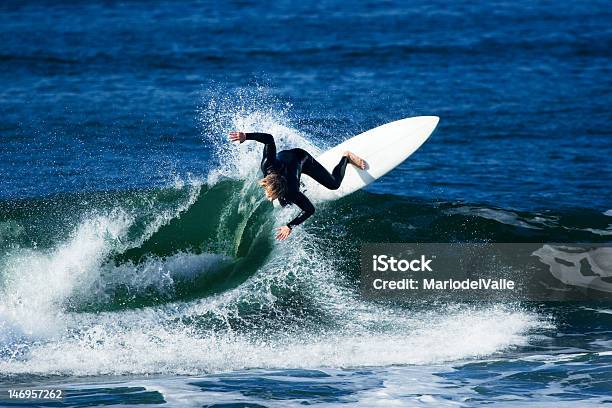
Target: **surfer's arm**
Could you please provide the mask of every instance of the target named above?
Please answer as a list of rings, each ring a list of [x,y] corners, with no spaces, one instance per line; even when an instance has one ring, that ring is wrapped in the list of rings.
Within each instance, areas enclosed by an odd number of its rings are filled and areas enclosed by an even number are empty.
[[[264,161],[271,163],[276,159],[276,148],[274,139],[272,135],[265,133],[246,133],[246,140],[254,140],[263,144],[264,144],[264,150],[263,155]]]
[[[295,204],[302,210],[299,215],[286,225],[290,228],[292,228],[302,223],[307,219],[314,214],[315,210],[314,206],[306,196],[303,193],[299,192],[290,200]]]

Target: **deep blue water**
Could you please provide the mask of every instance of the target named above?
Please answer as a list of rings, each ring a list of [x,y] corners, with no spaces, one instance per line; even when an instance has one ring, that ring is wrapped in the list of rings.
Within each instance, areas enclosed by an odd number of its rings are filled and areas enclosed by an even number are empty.
[[[609,304],[464,305],[405,310],[369,303],[358,297],[357,266],[360,243],[425,241],[570,242],[609,243],[612,235],[612,10],[609,2],[491,1],[334,2],[68,1],[7,1],[0,2],[0,376],[3,388],[41,384],[71,390],[66,406],[158,404],[206,406],[279,406],[336,404],[474,405],[490,403],[554,405],[610,402],[612,326]],[[259,152],[226,144],[229,130],[273,132],[284,148],[298,145],[320,150],[385,122],[418,115],[437,115],[442,119],[435,133],[410,159],[364,191],[324,207],[285,245],[275,245],[270,230],[288,215],[257,206],[260,195],[251,188]]]
[[[206,135],[210,130],[198,122],[197,108],[211,99],[229,97],[239,89],[260,84],[262,89],[251,93],[249,104],[281,109],[289,104],[287,119],[292,127],[316,139],[333,141],[395,119],[422,114],[436,114],[442,118],[437,134],[417,155],[373,189],[431,199],[457,199],[515,208],[556,208],[568,206],[610,210],[610,162],[611,16],[608,2],[491,2],[482,6],[461,2],[361,3],[349,6],[341,2],[277,2],[271,4],[244,2],[7,2],[2,3],[0,33],[2,138],[1,197],[39,196],[61,191],[121,189],[162,184],[177,174],[206,174],[210,164]]]

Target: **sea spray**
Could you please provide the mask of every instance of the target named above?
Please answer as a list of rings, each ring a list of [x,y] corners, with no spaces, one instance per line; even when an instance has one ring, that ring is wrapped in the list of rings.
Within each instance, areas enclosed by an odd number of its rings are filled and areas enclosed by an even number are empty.
[[[33,249],[18,249],[8,255],[3,265],[3,285],[1,289],[0,318],[11,332],[18,328],[22,333],[12,333],[13,336],[21,334],[30,337],[43,337],[59,333],[63,324],[61,316],[64,304],[72,296],[81,291],[87,291],[95,280],[99,264],[112,251],[113,247],[126,232],[132,220],[126,213],[118,211],[108,216],[96,216],[86,219],[74,232],[68,241],[49,251],[37,251]]]

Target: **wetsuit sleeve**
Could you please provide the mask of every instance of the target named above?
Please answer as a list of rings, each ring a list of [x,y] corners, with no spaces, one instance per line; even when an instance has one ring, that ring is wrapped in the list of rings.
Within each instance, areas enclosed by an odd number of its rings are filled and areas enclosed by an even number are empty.
[[[274,139],[272,135],[265,133],[246,133],[246,140],[254,140],[263,144],[264,144],[264,147],[262,163],[262,171],[266,172],[264,168],[273,163],[276,159],[276,148]]]
[[[298,192],[292,199],[291,201],[298,206],[301,210],[300,214],[290,222],[286,225],[291,228],[292,228],[302,223],[308,218],[313,215],[315,211],[314,207],[308,198],[302,193]]]

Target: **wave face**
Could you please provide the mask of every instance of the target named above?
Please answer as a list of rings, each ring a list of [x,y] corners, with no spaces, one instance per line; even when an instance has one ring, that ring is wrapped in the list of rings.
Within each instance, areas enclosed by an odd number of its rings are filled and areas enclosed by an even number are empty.
[[[469,358],[527,344],[533,330],[552,326],[547,317],[518,305],[391,305],[363,301],[358,294],[359,249],[363,242],[447,242],[451,241],[532,242],[555,240],[605,242],[609,216],[595,212],[544,214],[519,212],[462,203],[429,203],[403,197],[360,192],[338,201],[319,206],[316,216],[303,228],[297,229],[287,242],[275,243],[272,228],[293,216],[292,209],[274,209],[262,197],[253,177],[244,179],[218,176],[215,182],[195,182],[146,191],[80,194],[3,203],[0,306],[0,371],[6,374],[27,373],[50,374],[202,373],[257,367],[350,367],[402,364],[425,364]]]

